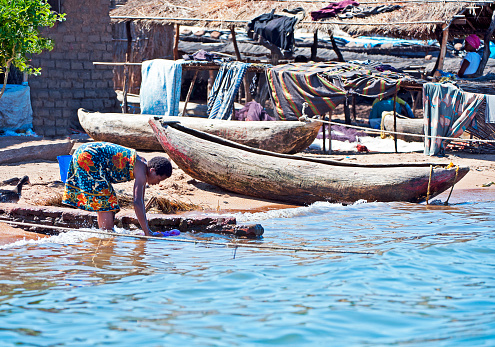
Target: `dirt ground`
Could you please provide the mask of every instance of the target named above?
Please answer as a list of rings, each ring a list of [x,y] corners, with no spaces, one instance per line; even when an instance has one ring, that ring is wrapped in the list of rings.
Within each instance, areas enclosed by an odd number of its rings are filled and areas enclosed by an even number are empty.
[[[235,211],[258,211],[288,207],[284,204],[239,195],[199,181],[186,174],[173,163],[173,176],[156,186],[147,187],[146,194],[147,201],[154,196],[164,198],[196,211],[230,212]],[[454,190],[480,190],[486,193],[486,199],[490,201],[495,192],[495,154],[473,154],[461,152],[451,152],[443,157],[428,157],[421,153],[333,153],[327,157],[344,161],[364,163],[424,162],[447,163],[451,162],[461,166],[469,166],[471,170],[461,181],[457,183]],[[60,180],[59,167],[57,161],[36,160],[32,161],[0,165],[0,183],[9,179],[16,177],[20,178],[27,174],[30,178],[30,184],[23,187],[20,204],[43,205],[56,205],[60,198],[63,191],[63,184]],[[132,197],[133,181],[114,185],[119,197],[122,201],[122,208],[132,208],[128,202]],[[148,160],[155,156],[166,156],[165,152],[149,152],[137,151]],[[0,189],[13,189],[14,185],[2,184]],[[80,140],[75,143],[74,149],[85,141]]]

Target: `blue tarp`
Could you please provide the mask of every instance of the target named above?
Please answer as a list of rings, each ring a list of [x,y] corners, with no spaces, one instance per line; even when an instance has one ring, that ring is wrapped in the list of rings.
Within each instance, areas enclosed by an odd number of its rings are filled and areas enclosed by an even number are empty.
[[[416,40],[402,39],[382,37],[377,37],[361,36],[356,38],[344,38],[340,37],[339,39],[347,41],[347,43],[352,42],[359,44],[363,44],[365,48],[370,48],[375,47],[379,45],[386,44],[391,44],[395,47],[401,47],[418,45],[425,46],[438,46],[437,40]]]

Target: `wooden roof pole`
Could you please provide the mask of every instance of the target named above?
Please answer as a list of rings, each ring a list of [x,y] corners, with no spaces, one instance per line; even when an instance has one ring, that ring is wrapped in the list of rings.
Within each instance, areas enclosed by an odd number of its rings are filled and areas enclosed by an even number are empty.
[[[233,44],[236,57],[236,58],[240,63],[242,60],[236,38],[235,27],[234,25],[230,25],[230,29],[232,38],[232,42]],[[249,82],[247,76],[245,75],[243,79],[243,83],[245,94],[245,99],[246,103],[251,101],[252,100],[249,87]]]
[[[185,100],[183,108],[183,112],[182,112],[181,116],[186,116],[187,114],[187,105],[189,101],[195,84],[199,70],[196,70],[195,72],[191,83]]]
[[[310,60],[312,61],[316,61],[317,56],[318,40],[318,32],[317,28],[314,32],[313,45],[312,43],[311,50],[311,55]]]
[[[229,28],[231,33],[231,37],[234,49],[235,54],[238,61],[242,61],[236,38],[235,28],[232,24]]]
[[[328,30],[328,33],[331,41],[332,47],[337,56],[339,62],[343,62],[345,61],[341,52],[337,45],[335,40],[334,37],[333,30]]]
[[[443,68],[444,61],[446,54],[447,48],[447,44],[449,33],[449,27],[447,24],[443,24],[445,25],[442,25],[442,30],[443,34],[442,35],[442,39],[440,47],[440,52],[439,56],[437,60],[436,68],[440,70],[444,69]]]
[[[394,140],[395,153],[398,153],[398,149],[397,132],[397,114],[396,110],[397,96],[399,88],[398,89],[398,85],[396,82],[395,88],[395,92],[393,98],[393,112],[394,120],[393,124],[394,132],[393,136]]]
[[[129,71],[128,65],[124,65],[124,75],[123,96],[122,113],[128,113],[129,110],[128,107],[127,97],[129,85],[128,87]],[[125,59],[127,64],[130,61],[132,49],[132,41],[131,22],[127,20],[125,27],[126,27],[127,43],[127,49]]]
[[[179,28],[180,30],[180,24],[177,24],[176,22],[175,29],[175,33],[173,51],[173,58],[174,60],[178,60],[179,58],[178,48],[180,35]]]
[[[484,50],[482,58],[480,64],[476,73],[477,77],[483,75],[483,72],[486,65],[491,52],[490,51],[490,41],[493,34],[495,30],[495,13],[493,10],[492,12],[492,17],[491,22],[489,27],[485,33],[484,38]],[[491,10],[489,7],[487,8]]]

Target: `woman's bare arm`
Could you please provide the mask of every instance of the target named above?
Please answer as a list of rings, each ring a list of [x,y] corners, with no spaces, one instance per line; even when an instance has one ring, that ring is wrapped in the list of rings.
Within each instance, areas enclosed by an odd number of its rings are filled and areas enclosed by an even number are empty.
[[[145,209],[144,198],[145,190],[147,182],[147,166],[145,162],[137,158],[134,169],[134,175],[135,179],[133,191],[133,196],[134,208],[136,216],[142,229],[147,236],[151,236],[151,231],[149,228]]]

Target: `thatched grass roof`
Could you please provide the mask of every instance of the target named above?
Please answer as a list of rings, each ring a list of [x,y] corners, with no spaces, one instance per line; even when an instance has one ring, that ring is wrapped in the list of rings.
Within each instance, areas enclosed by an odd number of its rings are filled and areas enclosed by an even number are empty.
[[[486,6],[495,11],[495,1],[482,2],[478,0],[468,2],[447,0],[443,1],[435,0],[415,1],[379,1],[367,0],[359,5],[371,7],[385,4],[402,6],[397,10],[367,17],[342,20],[335,17],[318,21],[312,21],[310,13],[328,5],[332,1],[319,1],[311,0],[301,1],[229,0],[207,1],[203,0],[131,0],[125,5],[113,10],[110,14],[113,21],[123,21],[140,18],[143,23],[175,24],[202,26],[209,28],[224,28],[230,25],[244,26],[254,18],[273,9],[280,14],[285,9],[304,8],[307,16],[297,25],[312,31],[317,29],[326,31],[337,25],[342,29],[350,33],[358,35],[382,35],[392,37],[424,39],[436,39],[442,26],[449,25],[453,28],[451,36],[462,35],[475,32],[482,33],[489,26],[491,19],[491,13]],[[469,20],[463,22],[463,18]]]

